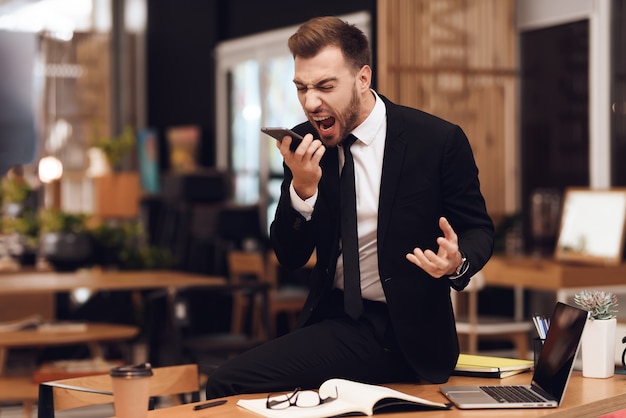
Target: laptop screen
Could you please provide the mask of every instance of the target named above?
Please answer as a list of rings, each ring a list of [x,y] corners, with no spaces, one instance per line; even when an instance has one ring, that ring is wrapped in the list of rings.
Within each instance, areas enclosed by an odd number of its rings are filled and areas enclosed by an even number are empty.
[[[552,316],[550,320],[550,325],[533,377],[533,385],[538,386],[546,392],[553,396],[560,402],[570,375],[577,352],[578,347],[587,318],[589,312],[572,306],[557,302]]]

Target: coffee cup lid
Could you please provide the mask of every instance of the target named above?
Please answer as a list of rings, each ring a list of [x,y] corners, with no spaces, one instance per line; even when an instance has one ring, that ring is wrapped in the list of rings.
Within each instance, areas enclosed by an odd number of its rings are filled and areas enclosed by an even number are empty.
[[[143,364],[121,366],[112,368],[110,371],[110,376],[115,377],[122,377],[129,378],[144,377],[153,376],[152,368],[150,363],[141,363]]]

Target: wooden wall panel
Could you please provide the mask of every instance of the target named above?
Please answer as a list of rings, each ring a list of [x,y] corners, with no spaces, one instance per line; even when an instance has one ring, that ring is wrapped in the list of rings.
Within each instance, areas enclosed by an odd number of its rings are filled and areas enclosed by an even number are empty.
[[[517,46],[514,19],[514,0],[379,0],[377,27],[378,40],[377,63],[378,91],[397,103],[421,109],[460,125],[469,137],[480,172],[480,180],[490,213],[496,220],[503,215],[517,211],[519,206],[516,152],[518,131],[516,114],[517,102]]]

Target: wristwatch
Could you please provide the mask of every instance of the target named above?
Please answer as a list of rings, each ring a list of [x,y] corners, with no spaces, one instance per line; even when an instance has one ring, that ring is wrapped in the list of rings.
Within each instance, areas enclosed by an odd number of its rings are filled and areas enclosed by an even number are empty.
[[[453,274],[448,277],[451,279],[455,279],[463,275],[468,270],[469,266],[469,262],[464,254],[460,251],[462,257],[461,261]]]

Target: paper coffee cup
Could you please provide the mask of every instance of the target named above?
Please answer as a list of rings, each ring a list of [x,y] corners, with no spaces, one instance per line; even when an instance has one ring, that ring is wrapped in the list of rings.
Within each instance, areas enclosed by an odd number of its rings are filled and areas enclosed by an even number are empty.
[[[112,381],[115,413],[117,418],[145,418],[147,415],[149,400],[150,378],[153,374],[150,363],[142,363],[144,364],[122,366],[113,368],[109,371]]]

